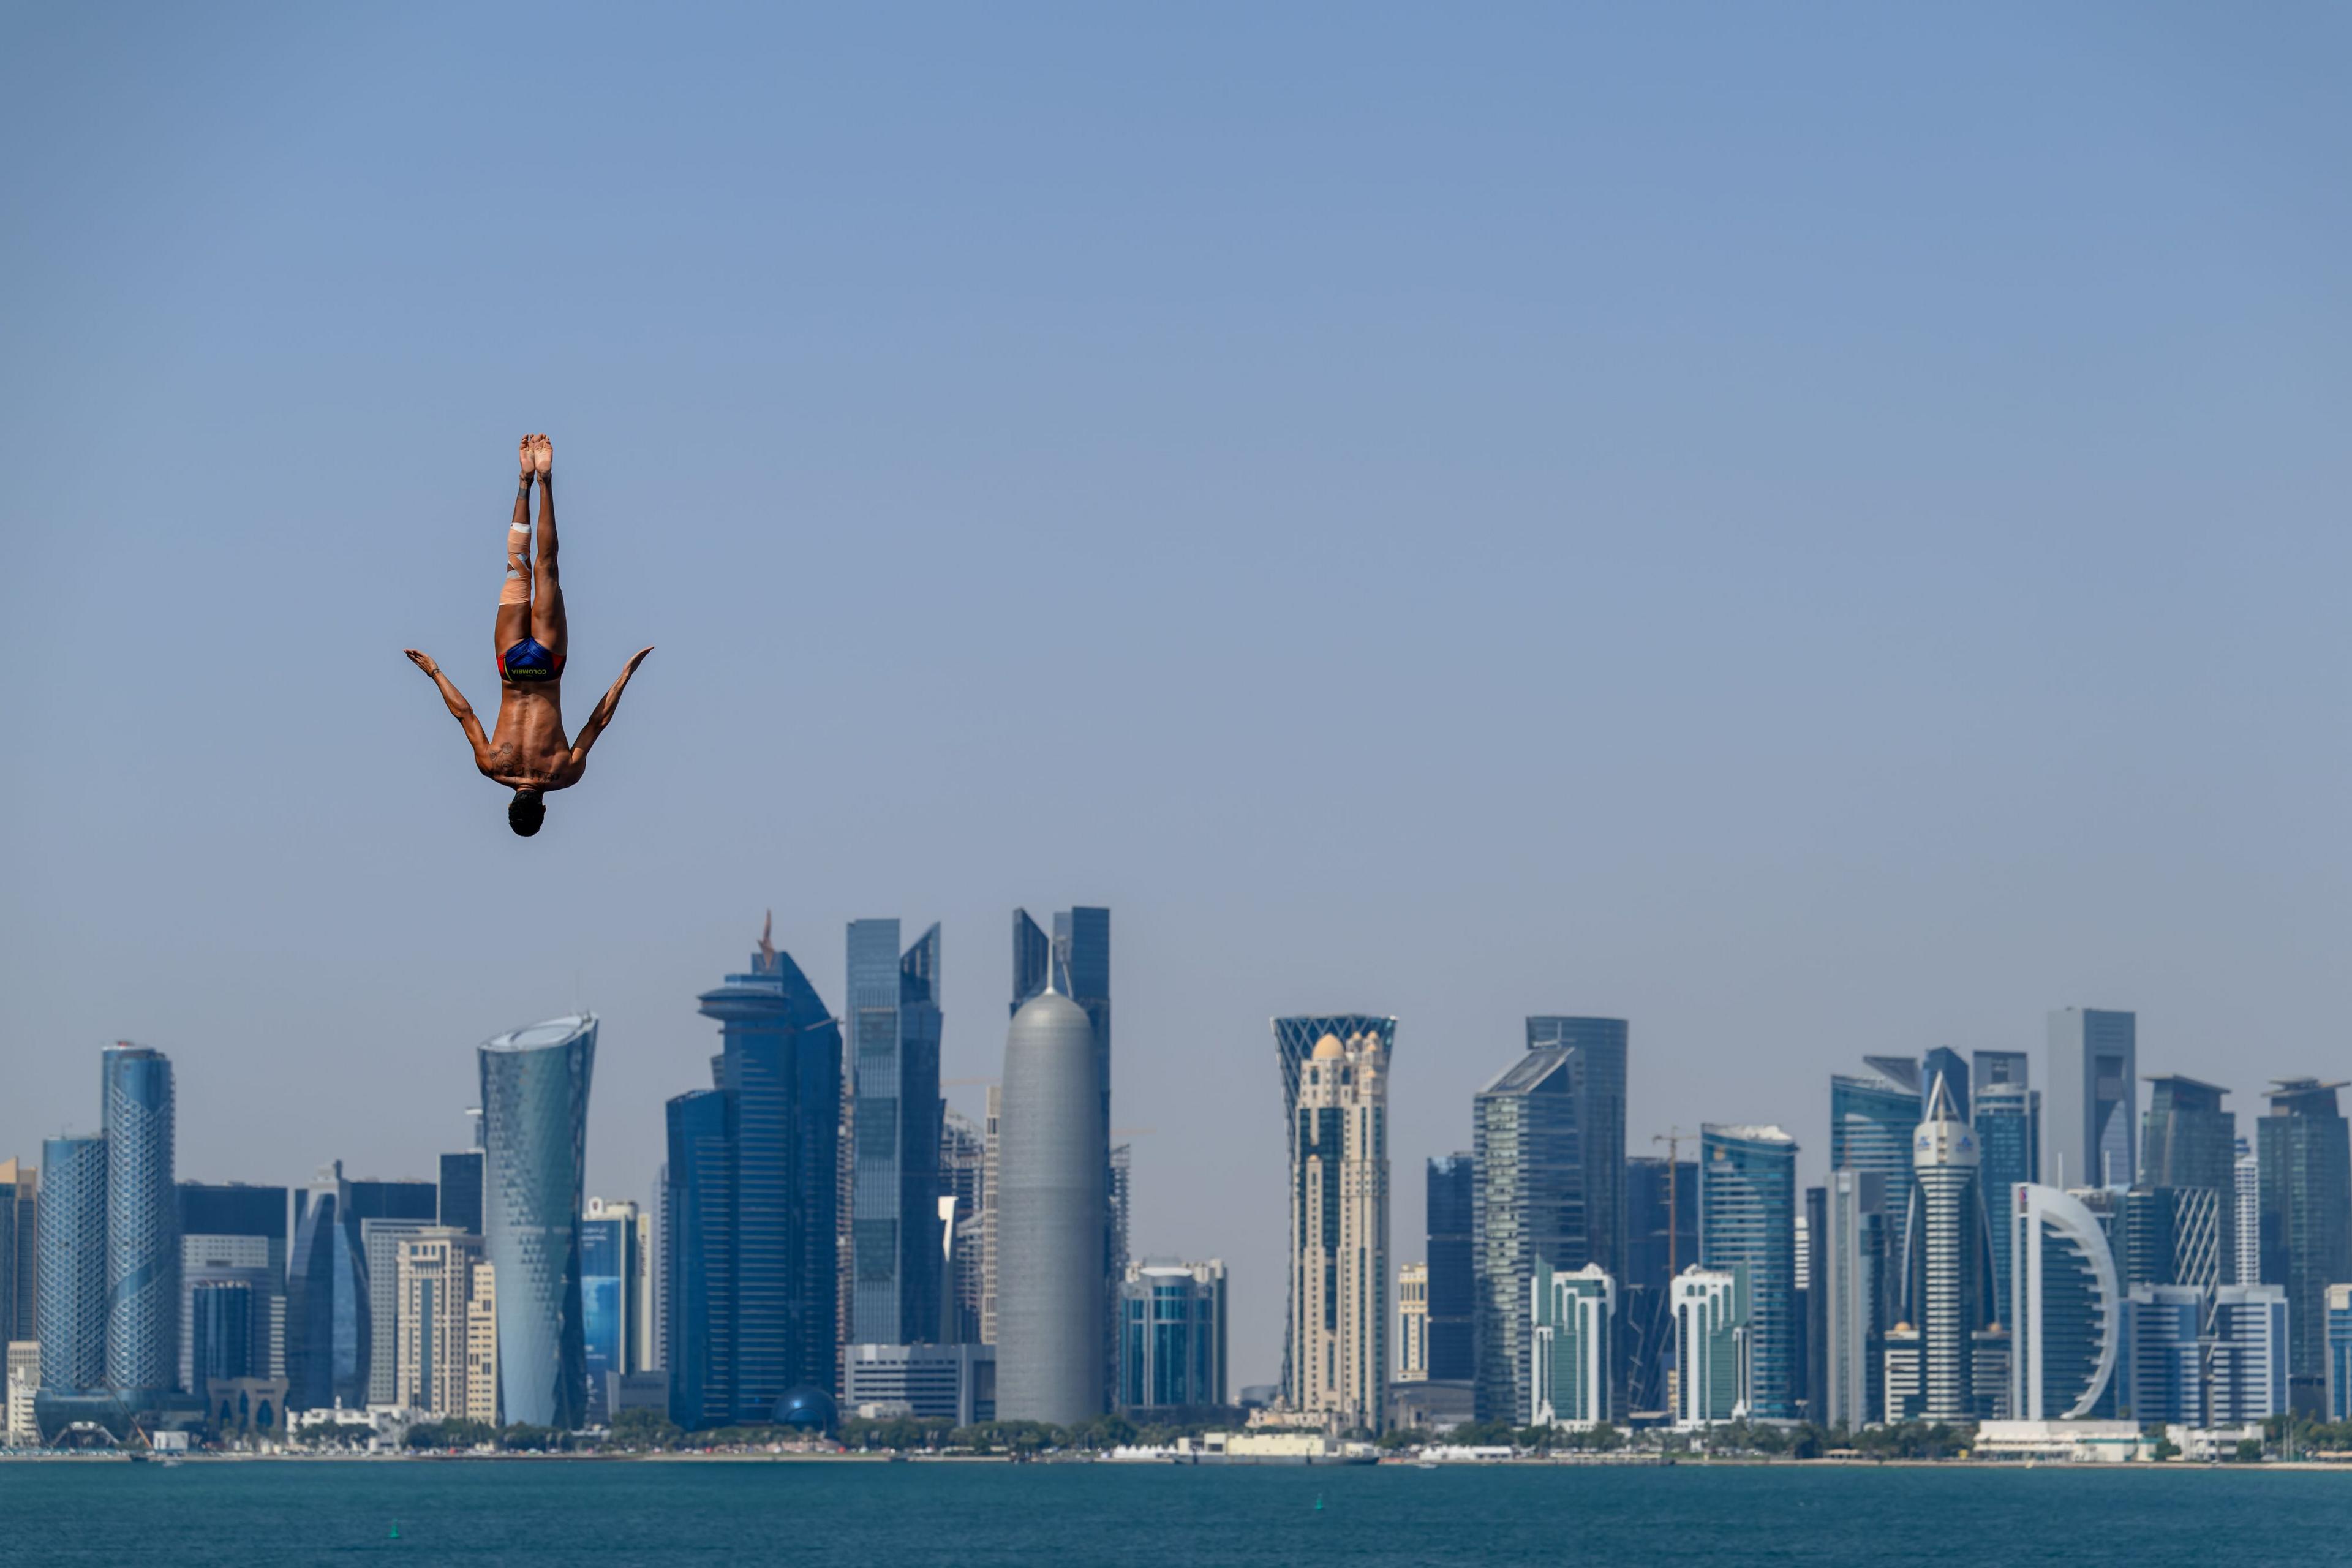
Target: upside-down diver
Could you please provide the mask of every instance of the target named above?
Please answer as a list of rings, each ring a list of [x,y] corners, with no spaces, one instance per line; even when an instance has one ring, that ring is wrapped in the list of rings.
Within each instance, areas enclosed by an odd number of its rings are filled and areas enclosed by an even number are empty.
[[[610,721],[630,679],[652,647],[635,653],[582,727],[576,742],[566,741],[561,709],[561,685],[567,654],[568,630],[558,570],[558,550],[551,483],[551,444],[545,433],[523,437],[520,446],[520,476],[506,544],[507,567],[495,622],[494,641],[502,689],[495,732],[488,738],[469,703],[430,657],[412,647],[405,655],[432,679],[467,737],[480,773],[516,792],[507,811],[512,831],[526,837],[538,832],[545,816],[545,795],[578,783],[593,743]],[[541,495],[534,560],[529,500],[535,479]]]

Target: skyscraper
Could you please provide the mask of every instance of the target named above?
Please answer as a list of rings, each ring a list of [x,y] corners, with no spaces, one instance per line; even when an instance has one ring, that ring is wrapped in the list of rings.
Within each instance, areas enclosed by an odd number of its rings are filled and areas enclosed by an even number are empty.
[[[1915,1179],[1910,1216],[1905,1227],[1908,1253],[1905,1271],[1906,1315],[1918,1332],[1921,1415],[1932,1421],[1967,1421],[1980,1415],[1972,1379],[1976,1332],[1990,1321],[1986,1293],[1990,1268],[1976,1139],[1940,1073],[1931,1082],[1927,1113],[1914,1138]]]
[[[180,1256],[174,1165],[175,1099],[171,1063],[161,1051],[121,1042],[104,1050],[102,1060],[108,1174],[106,1237],[107,1384],[117,1394],[133,1403],[172,1391],[177,1384]]]
[[[439,1158],[439,1177],[436,1214],[439,1226],[479,1237],[483,1227],[483,1152],[479,1149],[443,1153]]]
[[[2060,1186],[2128,1186],[2137,1170],[2136,1014],[2068,1006],[2049,1015],[2049,1078],[2045,1178]]]
[[[182,1182],[178,1193],[182,1262],[179,1387],[201,1396],[208,1376],[284,1377],[289,1330],[285,1281],[289,1252],[289,1192],[282,1186]],[[205,1367],[198,1353],[197,1296],[203,1291],[228,1292],[210,1303],[225,1312],[243,1310],[248,1342],[242,1348],[227,1343],[232,1326],[225,1321],[212,1325],[211,1347],[246,1369],[229,1373],[217,1364]],[[243,1306],[230,1309],[224,1303],[240,1296]]]
[[[1304,1065],[1297,1092],[1290,1194],[1290,1382],[1285,1393],[1291,1408],[1309,1417],[1336,1419],[1342,1426],[1379,1429],[1384,1418],[1388,1360],[1389,1203],[1385,1128],[1388,1052],[1386,1033],[1371,1030],[1346,1039],[1326,1034]]]
[[[1909,1210],[1913,1176],[1911,1147],[1924,1108],[1918,1062],[1909,1058],[1876,1056],[1864,1058],[1865,1073],[1832,1076],[1830,1169],[1875,1173],[1884,1176],[1891,1244],[1899,1249],[1904,1243],[1900,1232]],[[1882,1288],[1893,1291],[1898,1282],[1892,1277],[1881,1281]],[[1895,1309],[1891,1298],[1885,1305],[1890,1313]]]
[[[2081,1199],[2052,1187],[2030,1183],[2015,1188],[2009,1202],[2012,1265],[2011,1415],[2018,1420],[2098,1419],[2113,1409],[2113,1378],[2120,1350],[2122,1289],[2103,1226]]]
[[[2153,1188],[2210,1190],[2215,1196],[2221,1280],[2228,1283],[2236,1280],[2235,1161],[2236,1133],[2234,1114],[2221,1108],[2225,1089],[2179,1075],[2159,1075],[2147,1079],[2152,1091],[2145,1122],[2138,1181]]]
[[[13,1158],[0,1163],[0,1343],[15,1341],[31,1342],[36,1338],[37,1280],[37,1169]]]
[[[1297,1159],[1298,1097],[1307,1062],[1320,1040],[1327,1036],[1345,1040],[1363,1037],[1378,1041],[1384,1060],[1393,1049],[1396,1021],[1393,1017],[1364,1015],[1283,1016],[1271,1020],[1283,1086],[1286,1140],[1294,1168]],[[1297,1302],[1286,1301],[1281,1385],[1286,1391],[1293,1387],[1293,1335],[1297,1319]],[[1433,1272],[1440,1268],[1440,1254],[1433,1247],[1431,1258]],[[1295,1288],[1297,1271],[1294,1266],[1286,1288]],[[1470,1175],[1461,1177],[1468,1192]],[[1468,1252],[1465,1247],[1464,1257],[1467,1277]]]
[[[480,1237],[450,1226],[426,1226],[400,1243],[395,1268],[395,1287],[398,1297],[395,1363],[396,1402],[442,1419],[461,1417],[496,1422],[495,1402],[478,1412],[469,1401],[474,1381],[469,1375],[469,1321],[474,1282],[482,1260]]]
[[[287,1405],[289,1409],[331,1407],[338,1402],[354,1410],[367,1404],[378,1331],[389,1339],[395,1331],[393,1322],[374,1322],[377,1296],[368,1273],[364,1229],[369,1221],[395,1220],[432,1223],[438,1205],[436,1184],[427,1181],[346,1179],[340,1161],[320,1172],[311,1186],[293,1193],[295,1230],[288,1268]]]
[[[1427,1380],[1466,1383],[1474,1377],[1476,1362],[1475,1347],[1475,1276],[1474,1263],[1476,1197],[1475,1153],[1464,1152],[1428,1159],[1425,1176]]]
[[[1118,1289],[1127,1261],[1127,1209],[1128,1173],[1123,1151],[1111,1148],[1113,1063],[1112,1043],[1110,911],[1106,908],[1079,906],[1054,914],[1051,942],[1024,909],[1013,911],[1013,1014],[1053,983],[1087,1016],[1094,1040],[1100,1100],[1105,1191],[1102,1277],[1098,1295],[1105,1317],[1097,1338],[1105,1359],[1100,1379],[1107,1391],[1118,1381]]]
[[[997,1409],[1002,1419],[1071,1425],[1089,1420],[1105,1409],[1103,1331],[1108,1320],[1103,1273],[1108,1175],[1097,1040],[1087,1013],[1056,988],[1057,977],[1049,974],[1045,990],[1021,1005],[1009,1029],[1003,1066],[998,1181]]]
[[[2040,1093],[2028,1088],[2025,1052],[1976,1052],[1971,1121],[1977,1134],[1980,1158],[1979,1173],[1990,1226],[1991,1268],[1990,1298],[1994,1313],[2005,1322],[2011,1306],[2011,1228],[2005,1218],[2012,1189],[2020,1183],[2040,1181],[2041,1116]]]
[[[1699,1258],[1697,1218],[1701,1181],[1696,1162],[1643,1156],[1627,1161],[1628,1237],[1625,1275],[1620,1281],[1617,1338],[1623,1364],[1626,1407],[1631,1412],[1657,1413],[1669,1409],[1669,1379],[1675,1354],[1671,1283],[1675,1276]]]
[[[1593,1263],[1612,1275],[1622,1266],[1625,1242],[1624,1183],[1624,1093],[1628,1026],[1619,1019],[1545,1016],[1528,1019],[1527,1050],[1473,1098],[1477,1202],[1473,1215],[1478,1418],[1526,1424],[1533,1418],[1532,1357],[1528,1347],[1535,1319],[1531,1295],[1538,1260],[1566,1273]],[[1604,1390],[1604,1407],[1615,1411]]]
[[[2234,1283],[2250,1284],[2260,1282],[2262,1263],[2261,1223],[2262,1197],[2258,1156],[2250,1139],[2237,1138],[2232,1169],[2234,1208]]]
[[[647,1308],[644,1260],[645,1232],[635,1203],[591,1197],[582,1222],[583,1330],[589,1422],[599,1425],[611,1417],[609,1380],[644,1370],[641,1350]]]
[[[949,1279],[943,1296],[942,1338],[952,1343],[988,1343],[982,1332],[982,1302],[985,1292],[987,1180],[987,1142],[982,1125],[950,1109],[943,1112],[940,1155],[943,1197],[954,1201]]]
[[[848,1046],[856,1099],[852,1196],[854,1270],[852,1334],[856,1343],[936,1343],[940,1338],[941,1248],[937,1232],[938,1163],[942,1109],[938,1080],[942,1015],[940,1001],[940,931],[936,923],[902,956],[897,919],[851,921],[847,937]]]
[[[1613,1420],[1612,1395],[1618,1359],[1612,1343],[1616,1297],[1615,1280],[1596,1263],[1573,1270],[1554,1270],[1538,1257],[1531,1278],[1529,1347],[1532,1424],[1585,1431]]]
[[[1971,1079],[1969,1060],[1954,1048],[1940,1046],[1927,1051],[1922,1059],[1920,1077],[1923,1093],[1939,1079],[1944,1082],[1960,1124],[1967,1125],[1971,1121]]]
[[[667,1297],[664,1361],[670,1378],[671,1418],[689,1429],[769,1420],[784,1396],[804,1387],[830,1391],[839,1376],[836,1330],[837,1139],[843,1103],[841,1032],[802,971],[764,932],[750,969],[699,997],[700,1011],[722,1025],[722,1049],[713,1064],[714,1089],[677,1097],[668,1103],[667,1184],[662,1228]]]
[[[1822,1268],[1812,1286],[1822,1299],[1824,1366],[1821,1375],[1822,1404],[1812,1418],[1826,1427],[1854,1430],[1884,1417],[1882,1351],[1885,1329],[1880,1309],[1885,1294],[1880,1281],[1887,1262],[1887,1226],[1885,1207],[1885,1178],[1880,1172],[1830,1172],[1825,1189],[1826,1234],[1822,1250]]]
[[[1745,1270],[1747,1352],[1743,1365],[1742,1402],[1748,1416],[1783,1420],[1794,1416],[1794,1341],[1800,1330],[1794,1309],[1794,1235],[1797,1201],[1795,1169],[1798,1144],[1777,1126],[1702,1124],[1701,1262],[1711,1271]]]
[[[484,1134],[484,1252],[497,1280],[500,1406],[509,1421],[572,1429],[584,1423],[586,1405],[581,1221],[584,1198],[585,1132],[598,1026],[593,1014],[561,1017],[498,1037],[478,1047]]]
[[[2270,1113],[2258,1120],[2262,1282],[2285,1287],[2290,1326],[2289,1363],[2291,1395],[2295,1409],[2315,1413],[2325,1406],[2325,1340],[2315,1328],[2325,1321],[2325,1288],[2352,1279],[2352,1146],[2337,1097],[2342,1085],[2305,1078],[2278,1079],[2268,1095]]]
[[[37,1319],[41,1388],[49,1394],[88,1392],[102,1388],[106,1382],[108,1151],[103,1136],[48,1138],[42,1150],[43,1184],[37,1214]]]

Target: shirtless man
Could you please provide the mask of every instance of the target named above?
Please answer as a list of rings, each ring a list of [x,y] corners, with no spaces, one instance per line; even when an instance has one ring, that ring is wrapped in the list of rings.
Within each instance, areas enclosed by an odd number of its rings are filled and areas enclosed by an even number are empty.
[[[487,738],[471,706],[429,656],[412,647],[405,656],[432,679],[470,742],[479,772],[515,791],[507,813],[512,831],[525,837],[538,833],[545,815],[544,795],[577,784],[593,744],[613,717],[624,689],[651,647],[637,651],[590,715],[575,742],[566,742],[561,709],[561,687],[569,637],[558,569],[558,550],[551,486],[551,444],[545,433],[523,437],[520,445],[520,475],[507,544],[507,569],[495,623],[495,649],[501,678],[500,704],[494,735]],[[541,495],[536,562],[532,558],[529,501],[534,477]]]

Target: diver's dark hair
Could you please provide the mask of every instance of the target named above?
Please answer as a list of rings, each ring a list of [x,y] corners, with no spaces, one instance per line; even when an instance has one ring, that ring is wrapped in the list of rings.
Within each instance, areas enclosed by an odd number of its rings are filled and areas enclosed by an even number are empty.
[[[508,808],[508,818],[511,828],[518,836],[531,837],[541,829],[545,815],[544,794],[536,790],[518,789]]]

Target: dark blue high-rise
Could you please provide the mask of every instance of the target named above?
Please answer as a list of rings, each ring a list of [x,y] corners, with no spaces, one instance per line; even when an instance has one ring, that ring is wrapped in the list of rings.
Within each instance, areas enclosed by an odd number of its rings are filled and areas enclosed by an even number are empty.
[[[943,1110],[939,1089],[940,931],[936,923],[902,955],[897,919],[854,921],[847,935],[848,1054],[855,1103],[852,1178],[852,1339],[858,1343],[938,1343],[943,1254],[937,1215],[940,1137]]]
[[[749,969],[699,997],[699,1012],[721,1024],[722,1049],[713,1062],[714,1088],[671,1100],[663,1233],[668,1305],[665,1331],[672,1418],[688,1428],[771,1421],[786,1396],[805,1389],[830,1391],[835,1384],[837,1156],[842,1090],[841,1029],[799,967],[764,934]]]

